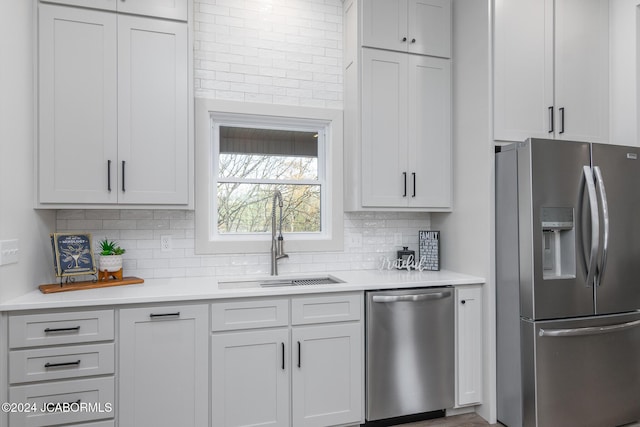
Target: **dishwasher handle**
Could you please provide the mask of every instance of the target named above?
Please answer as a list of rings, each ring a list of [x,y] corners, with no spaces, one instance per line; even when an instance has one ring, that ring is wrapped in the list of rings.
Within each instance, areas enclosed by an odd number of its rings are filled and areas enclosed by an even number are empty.
[[[422,294],[394,295],[375,295],[372,297],[372,301],[378,303],[403,302],[412,302],[434,300],[438,300],[450,297],[452,293],[449,291],[442,291],[444,292],[426,293]]]

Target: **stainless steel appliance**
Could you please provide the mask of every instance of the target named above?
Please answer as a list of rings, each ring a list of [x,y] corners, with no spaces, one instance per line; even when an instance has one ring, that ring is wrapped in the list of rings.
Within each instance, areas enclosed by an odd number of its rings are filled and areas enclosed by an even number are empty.
[[[412,415],[450,408],[454,406],[454,306],[453,287],[416,289],[366,292],[366,422]]]
[[[601,427],[615,426],[640,420],[640,148],[554,140],[530,139],[525,142],[502,147],[496,154],[496,227],[497,357],[498,420],[510,427],[526,426]]]

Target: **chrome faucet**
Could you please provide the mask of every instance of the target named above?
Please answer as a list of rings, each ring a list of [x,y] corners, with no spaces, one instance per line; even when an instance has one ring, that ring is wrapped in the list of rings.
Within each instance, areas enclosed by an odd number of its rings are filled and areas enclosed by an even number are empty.
[[[271,217],[272,221],[271,225],[272,229],[271,263],[271,275],[278,275],[277,261],[282,258],[286,258],[289,256],[284,253],[283,245],[284,241],[282,233],[283,207],[283,201],[281,192],[275,189],[272,204],[272,213]],[[276,201],[278,201],[280,219],[279,220],[278,235],[276,239]]]

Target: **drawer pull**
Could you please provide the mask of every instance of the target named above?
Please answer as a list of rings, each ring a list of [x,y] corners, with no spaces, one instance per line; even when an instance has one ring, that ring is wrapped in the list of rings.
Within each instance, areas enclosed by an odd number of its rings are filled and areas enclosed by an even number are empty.
[[[75,326],[77,327],[61,328],[46,328],[44,329],[44,333],[51,333],[70,332],[76,332],[80,330],[80,326]]]
[[[64,367],[69,366],[79,366],[82,360],[78,360],[74,362],[53,363],[47,363],[43,366],[46,368]]]
[[[180,312],[175,312],[173,313],[159,313],[161,314],[152,313],[148,316],[151,318],[159,318],[174,317],[178,317],[180,316]]]

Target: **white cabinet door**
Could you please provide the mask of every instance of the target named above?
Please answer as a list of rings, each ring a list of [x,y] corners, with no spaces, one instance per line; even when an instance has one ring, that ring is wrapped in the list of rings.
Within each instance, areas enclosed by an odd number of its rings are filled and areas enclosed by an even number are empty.
[[[482,287],[478,285],[464,287],[456,287],[456,294],[456,406],[461,406],[482,403],[482,367],[483,363],[482,348],[483,325],[482,310]]]
[[[116,203],[115,172],[117,156],[117,116],[116,93],[117,87],[116,40],[116,15],[96,11],[39,4],[39,142],[38,146],[39,172],[39,201],[43,203]]]
[[[555,5],[555,82],[556,134],[558,138],[594,142],[608,142],[609,135],[609,0],[556,0]]]
[[[451,57],[451,0],[408,0],[408,33],[407,48],[408,52],[418,54],[449,58]]]
[[[408,193],[407,198],[409,205],[413,207],[448,208],[452,207],[451,128],[451,75],[450,60],[412,55],[409,57],[408,94],[408,164]]]
[[[338,324],[297,327],[292,328],[292,343],[294,353],[292,357],[293,423],[296,427],[319,427],[344,424],[359,423],[361,419],[363,399],[362,364],[362,339],[360,323],[344,323]]]
[[[188,204],[188,80],[187,73],[188,59],[187,27],[183,23],[120,15],[118,21],[118,172],[120,180],[118,188],[120,203]]]
[[[360,0],[362,10],[362,46],[399,51],[407,52],[408,37],[409,37],[407,25],[407,0]]]
[[[407,165],[408,137],[407,132],[407,75],[408,59],[406,54],[365,48],[362,55],[362,151],[362,205],[366,207],[401,207],[407,205],[407,200],[409,179]]]
[[[199,427],[208,424],[208,372],[208,307],[204,305],[186,305],[120,309],[119,390],[119,426],[188,426]]]
[[[289,328],[284,328],[249,331],[214,333],[211,339],[212,380],[211,417],[213,426],[289,426],[289,376],[290,368]]]
[[[496,0],[495,5],[494,34],[494,140],[522,141],[530,137],[546,138],[554,136],[551,126],[553,112],[553,0]]]

